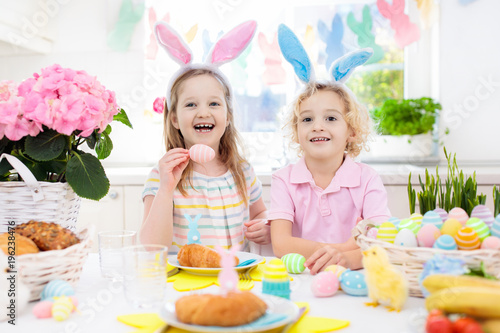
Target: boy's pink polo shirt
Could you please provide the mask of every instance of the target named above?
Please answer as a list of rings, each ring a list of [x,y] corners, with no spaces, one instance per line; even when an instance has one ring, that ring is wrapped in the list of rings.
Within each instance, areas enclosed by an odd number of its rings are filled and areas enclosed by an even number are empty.
[[[381,179],[374,169],[364,164],[355,162],[347,155],[344,161],[333,178],[329,186],[324,190],[315,184],[312,175],[308,169],[303,158],[296,163],[279,170],[273,174],[271,186],[271,206],[268,218],[270,220],[282,219],[292,221],[292,236],[320,242],[331,243],[340,243],[348,240],[355,225],[357,218],[370,219],[376,222],[385,222],[390,216],[390,212],[387,206],[387,194]]]

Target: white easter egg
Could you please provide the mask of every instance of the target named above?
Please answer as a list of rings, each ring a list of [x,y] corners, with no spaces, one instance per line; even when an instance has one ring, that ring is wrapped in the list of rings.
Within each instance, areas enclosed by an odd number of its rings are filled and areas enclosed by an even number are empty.
[[[394,245],[402,246],[407,247],[416,247],[418,246],[417,241],[417,239],[414,233],[409,229],[401,229],[396,236],[395,240],[394,241]]]
[[[212,160],[215,156],[215,151],[210,147],[206,145],[202,144],[194,144],[189,150],[189,155],[192,160],[198,163],[205,163]]]

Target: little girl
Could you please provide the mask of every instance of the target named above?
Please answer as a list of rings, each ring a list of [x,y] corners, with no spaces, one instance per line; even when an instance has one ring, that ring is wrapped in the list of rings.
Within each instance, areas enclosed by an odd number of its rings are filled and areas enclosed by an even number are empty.
[[[185,215],[196,218],[202,244],[212,247],[218,244],[226,248],[238,243],[245,249],[248,245],[245,239],[261,244],[268,244],[270,240],[270,228],[258,220],[266,217],[266,208],[262,199],[262,186],[248,162],[238,152],[238,136],[233,117],[233,96],[228,82],[217,66],[238,56],[252,39],[256,26],[254,21],[242,24],[225,35],[215,45],[207,64],[191,65],[191,52],[173,29],[165,23],[161,22],[154,26],[158,41],[182,67],[171,79],[166,100],[167,107],[164,117],[166,153],[149,175],[143,194],[144,217],[140,235],[142,243],[157,243],[169,246],[169,252],[177,252],[179,247],[188,243],[189,222]],[[188,149],[195,144],[204,144],[215,150],[215,158],[201,165],[189,159]],[[244,233],[244,225],[249,228]]]
[[[309,60],[305,51],[295,35],[286,26],[280,25],[278,39],[284,57],[296,67],[296,74],[307,84],[294,103],[291,118],[287,125],[291,132],[292,141],[298,144],[302,157],[297,164],[287,166],[273,174],[271,186],[271,207],[268,218],[271,222],[271,232],[274,254],[280,257],[291,252],[303,254],[307,259],[305,264],[313,275],[330,265],[338,264],[351,269],[361,268],[362,253],[351,236],[351,232],[360,218],[383,222],[391,216],[387,206],[387,195],[381,179],[373,169],[366,165],[354,162],[352,158],[358,155],[366,142],[370,126],[370,118],[365,108],[358,104],[353,94],[343,83],[351,73],[354,67],[365,62],[372,55],[372,50],[361,50],[338,59],[332,66],[333,81],[315,82]]]

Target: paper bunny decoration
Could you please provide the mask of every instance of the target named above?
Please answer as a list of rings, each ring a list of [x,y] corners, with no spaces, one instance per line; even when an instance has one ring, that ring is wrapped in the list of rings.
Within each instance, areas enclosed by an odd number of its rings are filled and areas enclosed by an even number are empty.
[[[375,36],[372,32],[373,20],[370,12],[370,8],[368,5],[364,5],[362,13],[362,21],[358,22],[351,11],[347,17],[347,24],[352,31],[358,36],[358,43],[359,47],[364,48],[369,47],[373,49],[374,54],[367,62],[367,64],[376,63],[382,59],[384,55],[384,51],[379,45],[375,43]]]
[[[107,40],[107,45],[114,50],[123,52],[127,50],[130,44],[135,27],[141,20],[144,13],[145,5],[145,1],[141,1],[123,0],[119,12],[119,16],[114,28],[112,30],[108,35]]]
[[[321,19],[318,23],[318,31],[320,38],[326,45],[326,52],[327,56],[326,63],[326,68],[329,68],[334,60],[341,57],[344,53],[344,47],[342,41],[344,34],[344,29],[342,19],[340,15],[336,14],[333,19],[331,25],[331,29],[329,29],[325,23]]]
[[[188,237],[188,244],[201,244],[201,236],[199,231],[198,230],[198,220],[201,218],[202,214],[197,214],[193,220],[190,215],[184,213],[184,217],[188,220],[188,225],[189,229],[187,239]]]
[[[216,251],[220,254],[221,258],[221,266],[222,268],[218,276],[219,285],[224,293],[233,292],[237,290],[238,279],[238,275],[234,269],[235,261],[235,254],[240,248],[239,244],[235,244],[237,245],[233,245],[229,251],[225,251],[220,245],[216,245]]]
[[[149,10],[148,20],[151,31],[148,44],[146,47],[146,58],[149,59],[155,59],[157,54],[158,48],[158,44],[156,40],[156,38],[154,34],[154,26],[157,21],[157,17],[155,9],[151,6]],[[170,21],[170,17],[169,13],[168,13],[164,16],[163,21],[168,22]]]
[[[269,85],[281,84],[285,83],[286,78],[286,74],[285,70],[281,66],[282,61],[279,47],[277,39],[277,34],[274,34],[272,42],[268,43],[265,35],[261,32],[258,36],[258,40],[259,46],[261,50],[265,57],[264,63],[265,65],[265,70],[262,77],[264,84]]]
[[[256,28],[256,21],[246,21],[226,33],[216,41],[206,58],[204,64],[193,64],[193,55],[189,47],[175,30],[168,24],[164,22],[157,22],[154,29],[157,40],[171,58],[182,67],[172,77],[168,86],[166,99],[168,109],[170,109],[170,92],[172,84],[177,78],[188,70],[195,68],[208,68],[216,72],[225,78],[218,68],[220,66],[235,59],[244,51],[251,41],[254,35]]]
[[[293,66],[295,72],[299,79],[305,83],[309,83],[316,80],[313,67],[309,58],[305,50],[295,34],[285,25],[281,24],[278,29],[278,40],[283,57]],[[369,48],[365,48],[351,52],[334,61],[331,66],[329,71],[334,82],[343,83],[349,78],[357,66],[364,64],[372,55],[373,51]]]
[[[404,13],[405,5],[405,0],[393,0],[391,6],[384,0],[377,0],[377,6],[380,12],[383,16],[391,21],[391,26],[395,31],[395,40],[399,47],[402,48],[420,39],[420,31],[417,25],[411,22],[408,15]]]

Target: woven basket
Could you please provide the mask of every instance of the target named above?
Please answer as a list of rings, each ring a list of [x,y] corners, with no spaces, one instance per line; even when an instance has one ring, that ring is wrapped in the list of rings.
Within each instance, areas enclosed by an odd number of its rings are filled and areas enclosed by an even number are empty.
[[[33,254],[26,254],[16,257],[15,265],[20,279],[31,291],[30,297],[30,301],[32,301],[40,299],[41,293],[46,284],[51,281],[57,279],[68,281],[74,288],[79,280],[82,269],[92,246],[92,240],[94,235],[95,227],[92,225],[76,234],[81,242],[62,250],[57,250],[45,251]]]
[[[78,214],[80,206],[80,199],[72,189],[68,183],[38,182],[29,170],[16,157],[3,153],[0,159],[6,158],[11,165],[15,168],[24,181],[10,181],[0,182],[0,233],[8,232],[8,226],[15,227],[13,226],[33,220],[57,223],[75,232]]]
[[[423,265],[436,254],[442,254],[448,257],[462,259],[469,268],[479,268],[482,261],[488,273],[500,278],[500,251],[496,250],[475,250],[471,251],[453,250],[445,250],[421,247],[407,247],[399,246],[383,241],[370,238],[366,236],[369,229],[375,226],[373,222],[368,220],[364,220],[359,222],[353,230],[353,235],[361,249],[364,250],[374,245],[378,245],[386,250],[391,263],[402,271],[409,283],[409,292],[410,296],[423,297],[418,278],[423,269]]]

